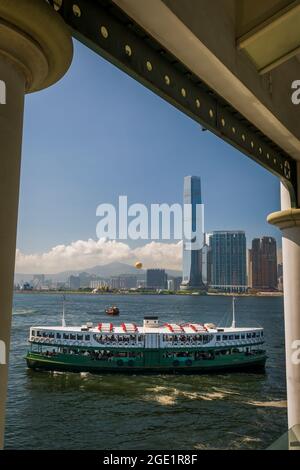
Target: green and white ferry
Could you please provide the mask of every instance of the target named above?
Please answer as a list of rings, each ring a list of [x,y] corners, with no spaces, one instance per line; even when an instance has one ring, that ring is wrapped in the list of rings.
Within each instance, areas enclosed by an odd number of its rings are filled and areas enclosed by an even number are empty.
[[[264,368],[267,357],[264,348],[264,333],[263,328],[241,328],[235,326],[234,305],[233,299],[233,321],[231,327],[222,328],[210,323],[186,323],[182,324],[172,323],[160,324],[158,317],[154,316],[148,316],[144,318],[143,325],[139,326],[134,323],[123,323],[117,326],[112,323],[100,323],[96,325],[89,323],[76,327],[66,326],[63,315],[62,326],[53,327],[37,326],[31,327],[29,339],[30,347],[26,357],[28,367],[37,370],[44,370],[101,373],[107,372],[112,373],[204,373],[227,370],[255,370]]]

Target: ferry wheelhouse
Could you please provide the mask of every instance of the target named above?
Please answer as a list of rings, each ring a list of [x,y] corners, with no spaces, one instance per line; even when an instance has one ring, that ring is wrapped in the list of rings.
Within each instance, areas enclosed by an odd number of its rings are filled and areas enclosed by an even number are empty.
[[[263,347],[264,341],[264,333],[263,328],[237,328],[233,325],[227,328],[220,328],[213,324],[188,323],[182,324],[172,323],[160,324],[157,316],[145,317],[142,327],[132,323],[123,323],[117,326],[112,323],[100,323],[96,325],[89,323],[76,327],[67,326],[49,327],[31,327],[29,339],[30,347],[26,358],[28,366],[33,369],[44,369],[48,370],[101,373],[106,372],[119,372],[144,373],[148,372],[173,373],[198,373],[222,370],[239,370],[264,368],[267,356]]]

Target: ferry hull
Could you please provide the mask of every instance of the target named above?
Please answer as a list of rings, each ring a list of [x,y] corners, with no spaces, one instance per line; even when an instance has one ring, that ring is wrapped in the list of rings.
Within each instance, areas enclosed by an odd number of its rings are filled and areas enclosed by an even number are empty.
[[[113,373],[122,374],[200,374],[215,373],[223,371],[252,371],[256,372],[264,370],[267,357],[264,353],[256,356],[224,357],[219,358],[212,360],[204,360],[191,362],[187,361],[174,361],[171,363],[151,363],[147,358],[147,353],[143,364],[135,364],[134,361],[112,362],[84,360],[84,358],[63,357],[43,357],[39,354],[29,353],[26,358],[27,364],[30,369],[39,370],[74,372],[89,372],[95,374]]]

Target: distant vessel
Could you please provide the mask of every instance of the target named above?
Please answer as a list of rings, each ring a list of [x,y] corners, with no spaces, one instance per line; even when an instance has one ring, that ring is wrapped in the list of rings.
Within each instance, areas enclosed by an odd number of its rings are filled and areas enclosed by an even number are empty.
[[[110,307],[106,309],[105,308],[105,313],[108,315],[114,316],[118,316],[120,312],[118,307],[117,306],[113,306],[111,307]]]
[[[213,324],[187,323],[183,324],[167,323],[160,325],[157,316],[148,316],[144,318],[143,326],[138,326],[134,323],[126,323],[116,326],[111,323],[100,323],[96,326],[90,323],[81,326],[67,327],[63,316],[62,326],[52,327],[38,326],[30,328],[30,334],[29,338],[30,348],[26,357],[28,368],[39,369],[65,371],[101,373],[106,372],[147,373],[204,373],[227,370],[244,370],[264,368],[267,357],[263,348],[264,340],[264,333],[263,328],[236,328],[235,324],[234,301],[233,299],[233,321],[230,328],[219,328]]]

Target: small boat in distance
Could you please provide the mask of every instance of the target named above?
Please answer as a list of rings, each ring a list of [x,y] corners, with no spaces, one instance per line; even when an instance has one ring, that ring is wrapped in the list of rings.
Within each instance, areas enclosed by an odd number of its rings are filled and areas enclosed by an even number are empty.
[[[66,326],[64,313],[61,326],[35,326],[30,328],[29,342],[30,348],[26,357],[28,368],[45,370],[102,373],[106,372],[113,373],[190,373],[197,374],[217,371],[250,370],[258,370],[264,368],[267,357],[264,347],[264,328],[242,327],[236,327],[234,302],[233,298],[233,319],[230,327],[219,327],[212,323],[198,323],[192,322],[180,323],[159,323],[158,317],[152,316],[145,316],[142,326],[134,323],[122,323],[118,326],[111,323],[100,323],[96,325],[89,323],[80,326]]]
[[[108,315],[113,316],[118,316],[120,312],[118,307],[116,306],[111,306],[113,307],[109,307],[105,309],[105,313]]]

